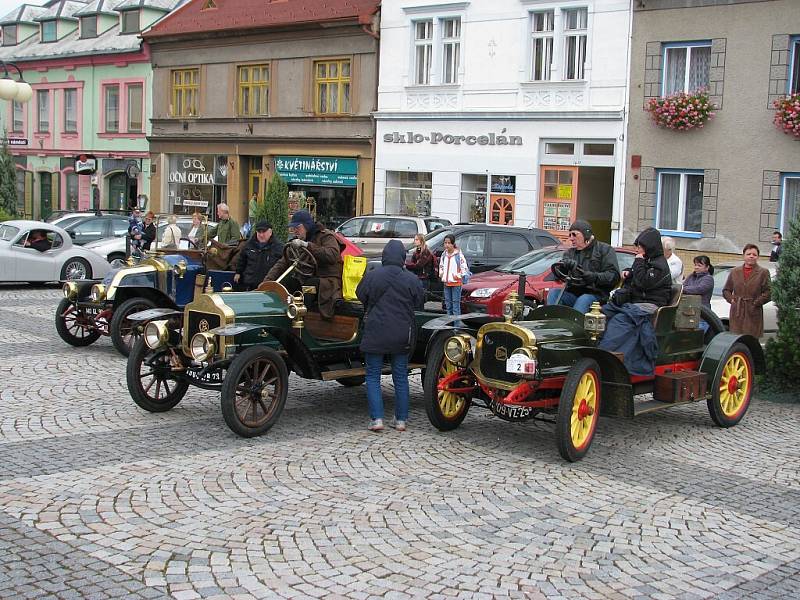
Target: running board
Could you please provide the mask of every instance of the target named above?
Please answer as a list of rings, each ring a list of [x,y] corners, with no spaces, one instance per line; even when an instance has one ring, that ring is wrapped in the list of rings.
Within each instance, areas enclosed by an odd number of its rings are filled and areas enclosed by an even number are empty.
[[[705,400],[705,397],[690,401],[676,402],[666,402],[655,400],[651,400],[634,403],[634,416],[639,416],[672,407],[693,404]]]
[[[367,373],[364,367],[360,367],[358,368],[326,371],[322,372],[322,381],[330,381],[343,378],[363,376]],[[409,363],[408,367],[409,371],[413,369],[425,368],[425,364],[415,363]],[[384,365],[382,372],[382,374],[391,374],[391,365]]]

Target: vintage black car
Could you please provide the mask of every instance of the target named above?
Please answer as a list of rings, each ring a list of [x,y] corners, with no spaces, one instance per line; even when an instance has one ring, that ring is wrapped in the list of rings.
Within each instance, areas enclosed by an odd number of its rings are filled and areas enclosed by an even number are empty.
[[[597,341],[605,328],[605,318],[597,304],[585,315],[565,306],[543,306],[534,310],[522,321],[522,306],[515,291],[503,302],[504,319],[477,315],[462,317],[464,327],[453,328],[453,318],[440,318],[424,326],[436,331],[429,343],[424,384],[424,403],[430,422],[442,432],[459,427],[472,405],[485,407],[503,420],[520,421],[543,415],[555,416],[557,450],[568,461],[580,460],[589,449],[600,416],[630,418],[644,413],[705,400],[712,420],[720,427],[731,427],[741,420],[749,406],[756,374],[764,370],[763,351],[753,336],[724,333],[718,319],[701,307],[697,296],[683,296],[677,285],[670,305],[660,308],[654,317],[654,327],[660,350],[652,376],[632,376],[624,365],[624,356],[598,348]],[[713,326],[706,334],[698,326],[701,315]]]

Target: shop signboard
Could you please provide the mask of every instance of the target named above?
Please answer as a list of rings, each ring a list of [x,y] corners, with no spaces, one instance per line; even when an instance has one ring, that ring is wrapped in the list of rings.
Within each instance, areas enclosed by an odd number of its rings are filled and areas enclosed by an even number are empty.
[[[357,172],[358,166],[357,159],[352,158],[302,156],[280,156],[275,159],[275,170],[290,184],[300,184],[320,186],[345,187],[357,187]]]

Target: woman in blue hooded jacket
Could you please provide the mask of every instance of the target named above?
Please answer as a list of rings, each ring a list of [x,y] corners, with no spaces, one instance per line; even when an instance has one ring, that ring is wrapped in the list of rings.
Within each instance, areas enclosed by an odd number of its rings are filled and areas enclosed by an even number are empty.
[[[414,310],[423,308],[424,294],[422,285],[416,276],[404,269],[406,251],[400,240],[390,240],[384,248],[382,255],[382,266],[367,273],[357,287],[356,295],[363,304],[365,313],[363,334],[360,348],[363,353],[366,367],[366,388],[371,422],[368,428],[372,431],[383,431],[383,402],[381,394],[381,378],[384,356],[390,356],[395,394],[395,428],[399,431],[405,431],[409,407],[408,356],[414,348],[416,332]]]

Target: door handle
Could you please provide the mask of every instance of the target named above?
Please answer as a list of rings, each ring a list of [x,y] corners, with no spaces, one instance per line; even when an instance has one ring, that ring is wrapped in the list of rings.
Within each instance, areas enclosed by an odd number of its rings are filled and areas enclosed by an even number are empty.
[[[473,261],[473,266],[483,266],[487,263],[480,261]]]

